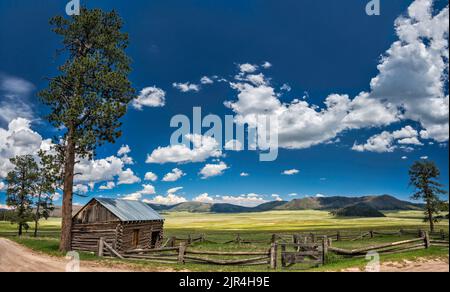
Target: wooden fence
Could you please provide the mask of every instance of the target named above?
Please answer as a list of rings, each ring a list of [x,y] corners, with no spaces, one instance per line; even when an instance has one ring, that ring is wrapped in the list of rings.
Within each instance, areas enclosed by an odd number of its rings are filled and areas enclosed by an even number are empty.
[[[176,247],[169,247],[157,249],[147,250],[140,249],[127,251],[124,253],[123,258],[137,260],[146,260],[164,263],[177,263],[181,264],[190,263],[194,263],[218,265],[268,265],[275,266],[274,261],[276,250],[276,248],[272,247],[266,251],[227,252],[209,251],[203,251],[190,249],[183,243]],[[221,259],[214,258],[219,256]],[[223,258],[230,258],[224,260]]]
[[[190,236],[186,238],[169,238],[164,247],[157,249],[138,249],[126,251],[121,255],[102,237],[98,243],[98,256],[112,256],[122,259],[151,261],[160,263],[179,264],[191,263],[217,265],[237,265],[241,266],[254,265],[267,265],[273,269],[277,269],[279,260],[282,268],[287,269],[299,264],[305,267],[317,266],[326,264],[327,256],[329,252],[347,257],[363,257],[369,252],[376,252],[380,254],[390,254],[425,249],[433,246],[448,247],[450,243],[446,240],[432,238],[428,232],[420,231],[420,237],[412,239],[376,245],[350,250],[339,248],[333,246],[333,237],[330,238],[326,235],[310,234],[306,236],[295,234],[291,236],[273,234],[270,240],[271,244],[269,249],[265,251],[251,251],[227,252],[196,250],[191,248],[191,244],[197,242],[208,242],[204,235],[198,237]],[[384,231],[386,232],[376,231],[364,232],[356,237],[348,237],[347,241],[382,235],[403,235],[407,234],[416,235],[416,233],[407,233],[403,230],[399,232]],[[238,235],[232,242],[238,243],[255,242],[268,242],[266,241],[248,241],[243,239]],[[440,238],[447,238],[440,232],[434,235]],[[173,246],[177,241],[181,241],[179,245]],[[281,245],[281,252],[278,251]]]

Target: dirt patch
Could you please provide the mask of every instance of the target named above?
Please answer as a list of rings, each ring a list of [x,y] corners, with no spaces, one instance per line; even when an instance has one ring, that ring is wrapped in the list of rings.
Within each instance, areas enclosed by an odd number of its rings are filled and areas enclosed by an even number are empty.
[[[53,257],[41,253],[35,252],[8,239],[0,238],[0,272],[64,272],[73,267],[70,260],[67,260],[63,258]],[[173,271],[168,269],[160,269],[140,267],[136,267],[125,264],[118,264],[109,262],[105,263],[92,262],[82,261],[80,264],[80,272],[132,272],[137,271],[160,272],[168,272]]]
[[[399,262],[388,262],[382,263],[380,268],[380,272],[449,272],[449,258],[440,258],[432,259],[424,258],[420,258],[413,261],[404,260]],[[356,268],[350,268],[342,271],[345,272],[361,272],[365,269]]]

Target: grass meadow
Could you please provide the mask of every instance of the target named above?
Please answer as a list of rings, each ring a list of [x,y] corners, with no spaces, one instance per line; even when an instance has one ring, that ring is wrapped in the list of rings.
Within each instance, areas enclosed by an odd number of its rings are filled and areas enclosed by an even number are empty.
[[[413,211],[385,212],[386,218],[337,218],[324,211],[270,211],[272,212],[231,214],[188,213],[181,212],[161,214],[165,217],[165,236],[185,237],[189,234],[197,235],[204,234],[209,242],[193,244],[192,248],[198,250],[233,251],[266,251],[269,247],[269,243],[234,244],[225,242],[232,240],[239,234],[244,240],[269,241],[273,233],[291,235],[295,233],[318,232],[350,231],[355,232],[373,230],[428,229],[423,220],[423,212]],[[58,252],[58,245],[60,226],[60,219],[52,218],[46,221],[42,221],[38,238],[32,238],[32,228],[21,239],[16,236],[17,226],[6,222],[0,222],[0,236],[7,237],[32,249],[55,256],[64,256]],[[139,261],[126,261],[131,265],[138,268],[169,268],[175,270],[206,271],[268,271],[267,266],[237,267],[192,264],[180,265],[162,264]],[[448,257],[448,248],[431,247],[430,249],[382,256],[382,261],[413,260],[419,257]],[[365,240],[335,242],[333,246],[351,249],[380,243],[391,242],[412,238],[414,236],[383,236]],[[312,271],[333,271],[353,267],[363,267],[367,262],[363,259],[346,259],[336,256],[331,256],[328,265],[312,269]],[[89,254],[81,254],[83,260],[97,260],[109,265],[114,264],[117,260],[99,259]],[[444,229],[448,233],[449,223],[446,219],[438,224],[437,229]]]

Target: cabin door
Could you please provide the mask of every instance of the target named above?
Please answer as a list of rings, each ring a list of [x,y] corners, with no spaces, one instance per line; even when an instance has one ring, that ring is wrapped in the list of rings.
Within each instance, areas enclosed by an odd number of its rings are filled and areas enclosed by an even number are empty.
[[[140,230],[138,229],[134,230],[133,229],[132,242],[132,246],[135,248],[137,248],[139,244],[140,236]]]
[[[151,248],[155,248],[158,246],[156,246],[160,239],[160,233],[159,231],[157,232],[152,232],[151,237]]]

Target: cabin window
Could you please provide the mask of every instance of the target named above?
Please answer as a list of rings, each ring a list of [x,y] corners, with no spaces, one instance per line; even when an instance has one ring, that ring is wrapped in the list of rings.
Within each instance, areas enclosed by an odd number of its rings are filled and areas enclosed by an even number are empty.
[[[136,248],[136,246],[137,248],[139,244],[140,230],[138,229],[134,230],[133,229],[132,245],[132,246]]]

